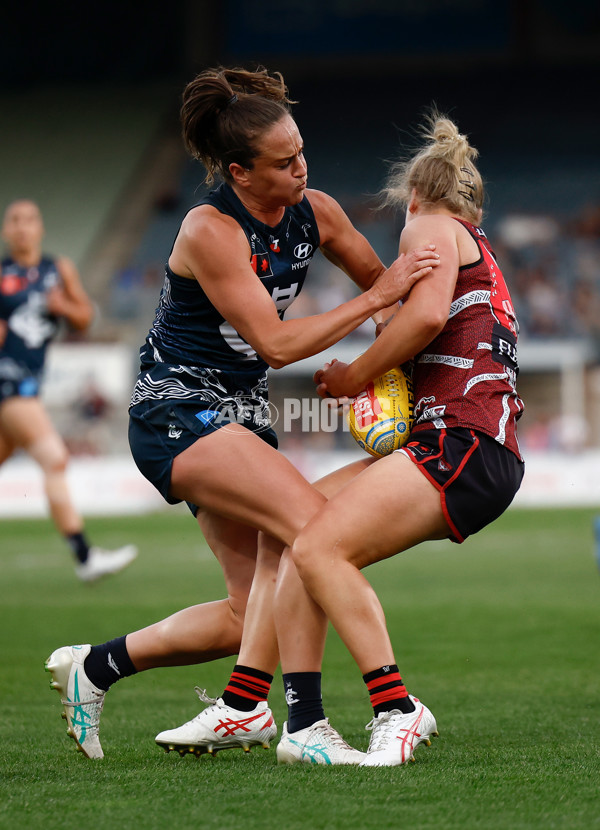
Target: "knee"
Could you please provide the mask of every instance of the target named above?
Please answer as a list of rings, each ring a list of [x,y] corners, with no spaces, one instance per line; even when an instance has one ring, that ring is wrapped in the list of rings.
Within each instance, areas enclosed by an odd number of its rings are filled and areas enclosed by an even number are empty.
[[[66,446],[60,438],[54,437],[44,439],[31,446],[29,450],[30,454],[47,475],[57,475],[65,473],[69,459],[69,455]]]
[[[299,576],[305,584],[309,584],[316,574],[319,561],[323,557],[319,553],[316,541],[311,539],[309,534],[302,532],[295,540],[290,550],[291,557]]]
[[[54,455],[44,461],[41,466],[45,475],[49,477],[63,477],[66,473],[68,462],[68,455],[65,453]]]
[[[240,626],[240,637],[243,626],[249,597],[249,586],[248,589],[241,588],[232,590],[229,590],[227,599],[231,614],[232,622]]]

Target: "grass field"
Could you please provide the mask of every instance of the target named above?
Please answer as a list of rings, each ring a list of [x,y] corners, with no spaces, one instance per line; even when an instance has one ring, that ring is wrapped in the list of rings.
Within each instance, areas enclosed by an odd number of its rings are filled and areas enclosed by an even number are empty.
[[[132,540],[140,544],[140,557],[129,570],[97,585],[80,585],[75,579],[70,559],[49,521],[0,521],[0,645],[3,663],[0,678],[0,828],[168,828],[345,828],[595,828],[600,828],[600,580],[593,554],[592,510],[512,511],[461,547],[448,542],[425,545],[365,572],[382,598],[404,680],[436,715],[441,737],[429,748],[419,747],[416,764],[390,769],[277,767],[274,750],[226,751],[213,758],[166,754],[153,743],[156,732],[179,724],[199,711],[194,684],[220,694],[235,660],[143,673],[117,684],[108,695],[100,731],[106,759],[88,762],[67,736],[57,693],[51,691],[43,661],[55,647],[71,643],[100,642],[143,626],[182,607],[222,596],[220,572],[188,512],[174,511],[140,518],[90,519],[87,527],[96,543],[112,547]],[[328,643],[323,682],[327,715],[352,744],[367,748],[368,698],[357,669],[332,631]],[[280,727],[285,717],[280,674],[276,676],[270,701]]]

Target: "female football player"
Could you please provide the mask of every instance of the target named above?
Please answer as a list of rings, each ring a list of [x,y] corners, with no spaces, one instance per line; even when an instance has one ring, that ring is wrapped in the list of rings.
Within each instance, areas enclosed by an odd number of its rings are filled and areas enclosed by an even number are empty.
[[[7,247],[7,255],[2,260],[0,274],[0,465],[18,449],[25,450],[42,469],[45,492],[52,520],[69,545],[76,560],[76,574],[82,581],[93,581],[104,575],[114,573],[129,565],[137,555],[137,547],[129,545],[115,551],[107,551],[89,544],[84,531],[83,521],[72,501],[66,478],[68,451],[61,437],[52,423],[39,397],[40,388],[48,346],[59,330],[61,319],[75,330],[82,331],[88,327],[93,317],[93,307],[82,286],[75,265],[66,257],[53,258],[42,253],[44,226],[38,205],[29,199],[19,199],[6,207],[2,227],[2,237]]]
[[[280,570],[275,610],[282,669],[290,717],[277,751],[280,762],[309,760],[315,755],[313,724],[323,717],[319,697],[315,692],[320,663],[310,635],[328,617],[354,658],[370,694],[373,712],[371,741],[362,766],[400,765],[411,759],[416,746],[438,732],[432,712],[408,692],[399,673],[380,602],[360,570],[426,540],[450,539],[458,544],[501,515],[515,497],[524,472],[515,425],[524,408],[516,390],[518,327],[509,292],[486,236],[480,227],[484,192],[481,177],[475,165],[477,153],[451,120],[433,111],[423,131],[425,143],[413,156],[393,167],[385,194],[387,203],[406,207],[406,223],[400,239],[400,253],[433,241],[440,256],[440,266],[417,283],[369,349],[349,364],[334,361],[315,374],[319,395],[355,396],[372,380],[393,367],[413,361],[415,423],[407,446],[372,462],[325,503],[317,515],[301,530]],[[298,729],[295,709],[301,709],[304,729]]]
[[[228,593],[227,599],[183,610],[165,621],[98,646],[66,646],[53,652],[46,664],[61,695],[71,736],[88,757],[103,757],[97,731],[105,692],[117,679],[151,667],[196,663],[238,653],[239,661],[221,701],[205,710],[193,736],[185,735],[186,746],[202,753],[223,737],[219,747],[267,742],[276,732],[265,700],[279,659],[272,617],[272,600],[280,554],[326,498],[311,486],[277,449],[277,440],[268,418],[267,368],[282,366],[320,352],[405,295],[415,281],[439,262],[430,245],[400,256],[388,270],[332,197],[307,187],[307,169],[300,132],[290,113],[290,101],[281,75],[222,68],[204,71],[185,87],[181,112],[184,140],[191,154],[205,164],[208,183],[218,174],[225,181],[186,213],[169,256],[158,311],[141,352],[141,367],[131,400],[129,438],[136,465],[170,503],[187,501],[222,568]],[[310,262],[318,248],[365,291],[328,313],[284,322],[283,313],[300,291]],[[233,724],[225,736],[218,733],[224,718]],[[248,648],[239,649],[243,622]],[[341,741],[336,732],[328,731],[332,741]]]

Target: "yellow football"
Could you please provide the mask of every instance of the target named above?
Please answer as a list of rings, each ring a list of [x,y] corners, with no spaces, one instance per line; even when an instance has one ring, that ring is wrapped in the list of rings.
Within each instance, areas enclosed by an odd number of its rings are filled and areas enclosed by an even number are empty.
[[[401,447],[407,442],[413,422],[414,412],[414,396],[411,378],[402,368],[398,367],[391,370],[368,384],[365,390],[352,399],[347,415],[350,432],[361,448],[374,457],[382,457]]]

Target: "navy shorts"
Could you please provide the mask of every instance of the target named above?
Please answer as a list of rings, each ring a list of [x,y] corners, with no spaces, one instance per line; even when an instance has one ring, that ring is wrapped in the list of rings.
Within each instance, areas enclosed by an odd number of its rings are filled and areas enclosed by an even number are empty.
[[[133,458],[139,470],[156,488],[169,504],[181,503],[181,499],[174,498],[169,494],[173,459],[202,437],[232,423],[234,419],[225,417],[215,418],[209,402],[198,400],[175,401],[171,400],[151,400],[140,402],[130,409],[128,438]],[[270,426],[258,425],[251,420],[236,419],[235,423],[239,423],[254,432],[276,450],[278,446],[277,435]],[[189,508],[195,514],[198,506],[188,503]]]
[[[524,463],[511,451],[483,433],[465,428],[451,428],[443,430],[418,430],[406,446],[396,451],[403,453],[409,457],[440,493],[442,510],[451,529],[450,540],[460,543],[499,517],[508,507],[519,489],[524,473]]]
[[[16,397],[37,397],[40,392],[40,378],[32,373],[21,364],[9,358],[3,358],[0,362],[0,403],[9,398]]]

